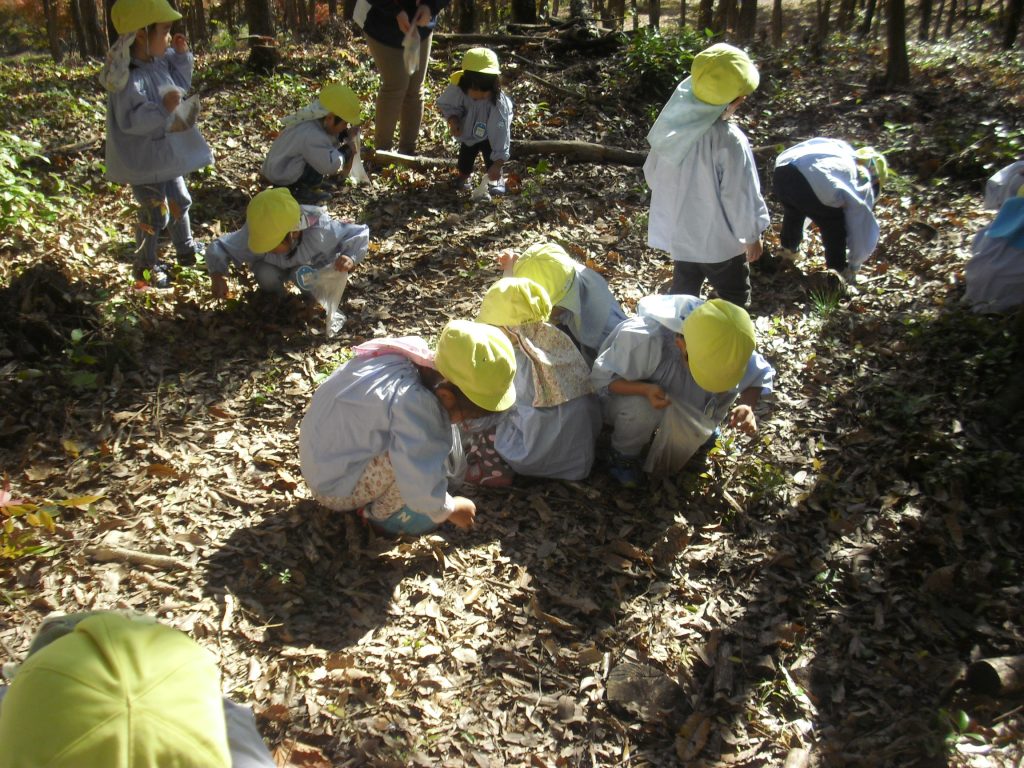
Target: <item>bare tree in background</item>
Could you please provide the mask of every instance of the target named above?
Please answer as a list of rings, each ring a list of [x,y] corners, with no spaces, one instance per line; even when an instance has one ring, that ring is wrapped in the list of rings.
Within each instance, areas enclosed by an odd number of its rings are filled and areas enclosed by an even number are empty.
[[[739,40],[743,42],[748,42],[753,39],[756,31],[757,17],[757,0],[741,0],[737,28],[737,35]]]
[[[771,23],[772,33],[772,45],[776,47],[782,45],[783,35],[783,15],[782,0],[773,0],[772,19]]]
[[[907,87],[910,83],[910,68],[907,48],[906,27],[906,11],[905,0],[888,0],[887,28],[888,60],[886,76],[886,87],[891,88]]]
[[[1010,51],[1015,45],[1019,34],[1022,17],[1024,10],[1024,0],[1009,0],[1003,39],[1003,48]]]
[[[516,23],[533,24],[538,22],[536,0],[511,0],[511,20]]]
[[[56,62],[60,62],[63,57],[63,52],[59,36],[58,21],[58,13],[57,0],[42,0],[42,5],[44,13],[48,44],[52,59]]]

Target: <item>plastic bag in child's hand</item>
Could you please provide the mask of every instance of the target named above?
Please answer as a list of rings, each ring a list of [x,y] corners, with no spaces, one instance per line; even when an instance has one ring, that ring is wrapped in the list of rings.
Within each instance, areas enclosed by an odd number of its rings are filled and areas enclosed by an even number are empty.
[[[486,174],[484,174],[479,185],[471,192],[471,199],[474,201],[482,201],[491,199],[488,187],[488,178]]]
[[[407,72],[410,76],[415,73],[419,67],[421,39],[418,26],[412,25],[406,34],[403,42],[404,62]]]
[[[172,133],[185,131],[192,127],[197,123],[200,110],[200,103],[198,95],[194,95],[180,102],[178,106],[170,116],[166,131]]]
[[[353,155],[353,162],[349,174],[349,178],[357,185],[363,183],[373,185],[366,171],[361,158],[361,142],[359,133],[356,133],[352,140]]]
[[[325,334],[328,339],[339,331],[345,319],[339,311],[339,305],[349,278],[349,272],[339,272],[332,263],[325,267],[318,269],[305,265],[299,268],[295,275],[295,281],[300,289],[310,293],[324,309],[326,314],[325,327]]]
[[[652,442],[644,467],[644,471],[654,475],[671,475],[679,471],[710,437],[716,426],[707,416],[685,403],[672,401],[665,410],[661,422]]]

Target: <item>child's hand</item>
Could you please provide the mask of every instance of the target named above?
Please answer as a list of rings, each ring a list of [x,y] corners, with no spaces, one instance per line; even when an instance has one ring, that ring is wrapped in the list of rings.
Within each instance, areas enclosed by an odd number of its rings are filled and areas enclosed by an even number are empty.
[[[181,102],[181,94],[177,89],[173,89],[167,92],[161,101],[166,111],[169,113],[173,112]]]
[[[510,251],[502,251],[497,257],[497,261],[500,269],[508,275],[510,275],[518,258],[519,257]]]
[[[421,27],[426,26],[430,23],[432,16],[430,6],[421,3],[417,8],[413,21],[414,25]]]
[[[178,33],[173,36],[172,43],[174,49],[177,53],[182,54],[188,52],[188,46],[186,37],[184,34]]]
[[[334,268],[338,271],[347,273],[353,271],[356,265],[354,261],[349,257],[343,254],[338,256],[337,260],[335,261]]]
[[[472,528],[475,522],[475,514],[476,510],[475,503],[471,500],[464,497],[458,496],[454,498],[455,506],[454,510],[446,520],[464,531]]]
[[[228,295],[228,285],[226,276],[222,274],[213,274],[211,277],[211,290],[213,298],[218,299],[225,299]]]
[[[450,131],[453,136],[457,136],[460,135],[461,129],[461,121],[459,117],[455,116],[451,116],[447,118],[447,123]]]
[[[754,435],[757,431],[757,424],[755,414],[749,405],[740,404],[733,408],[730,414],[729,422],[729,426],[737,429],[748,435]]]
[[[745,249],[746,253],[746,259],[749,264],[756,261],[761,257],[763,249],[763,244],[760,237],[756,242],[747,245]]]
[[[664,409],[671,403],[663,388],[656,384],[651,383],[646,386],[644,394],[654,409]]]
[[[396,18],[397,23],[403,35],[407,34],[412,25],[411,24],[407,13],[404,10],[399,12]]]

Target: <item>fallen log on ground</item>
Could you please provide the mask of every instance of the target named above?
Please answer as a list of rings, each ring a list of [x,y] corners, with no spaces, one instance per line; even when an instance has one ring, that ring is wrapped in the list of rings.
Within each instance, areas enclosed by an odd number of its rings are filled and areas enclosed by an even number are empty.
[[[562,156],[573,161],[625,165],[637,167],[642,166],[646,158],[646,153],[607,145],[575,140],[535,140],[513,142],[511,149],[511,158],[516,159],[540,155]],[[456,158],[437,158],[422,156],[412,156],[389,151],[376,151],[364,150],[364,157],[380,165],[397,164],[416,169],[441,168],[455,167]]]

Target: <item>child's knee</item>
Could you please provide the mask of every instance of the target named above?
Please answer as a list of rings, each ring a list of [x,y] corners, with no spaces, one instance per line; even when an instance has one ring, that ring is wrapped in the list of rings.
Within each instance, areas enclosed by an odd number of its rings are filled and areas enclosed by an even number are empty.
[[[154,235],[165,229],[169,222],[169,212],[165,200],[154,200],[141,201],[138,216],[139,226],[146,235]]]

